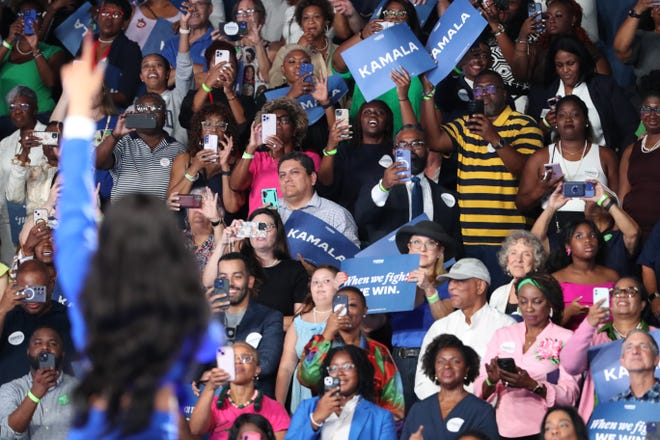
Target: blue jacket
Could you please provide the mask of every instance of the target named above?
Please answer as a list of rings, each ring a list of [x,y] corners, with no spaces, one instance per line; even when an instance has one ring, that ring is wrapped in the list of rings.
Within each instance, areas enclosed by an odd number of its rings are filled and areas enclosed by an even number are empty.
[[[393,417],[390,412],[366,400],[361,398],[358,403],[355,410],[352,421],[348,440],[396,440],[397,438]],[[301,440],[316,439],[320,438],[322,429],[315,431],[312,428],[310,421],[309,414],[315,410],[319,397],[316,397],[302,401],[292,418],[285,440]]]

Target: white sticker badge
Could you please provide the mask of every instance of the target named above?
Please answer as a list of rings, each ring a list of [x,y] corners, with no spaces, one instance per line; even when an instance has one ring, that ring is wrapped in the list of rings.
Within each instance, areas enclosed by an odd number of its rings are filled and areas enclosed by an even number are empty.
[[[451,432],[458,432],[464,423],[464,419],[456,417],[449,419],[446,424],[447,430]]]
[[[170,166],[171,162],[172,161],[168,158],[161,158],[160,161],[160,165],[165,168]]]
[[[23,332],[19,331],[16,331],[9,335],[8,340],[9,344],[16,346],[20,345],[25,340],[25,336]]]
[[[511,341],[505,341],[507,342],[503,342],[500,346],[500,349],[505,352],[509,353],[513,353],[515,349],[515,342]]]

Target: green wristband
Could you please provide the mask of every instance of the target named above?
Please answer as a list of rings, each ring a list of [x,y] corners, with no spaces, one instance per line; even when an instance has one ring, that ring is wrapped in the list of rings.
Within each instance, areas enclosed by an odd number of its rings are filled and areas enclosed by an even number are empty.
[[[213,90],[209,87],[203,82],[202,81],[201,88],[207,93],[211,93],[212,91]]]
[[[30,400],[36,404],[38,404],[39,403],[41,399],[37,397],[30,391],[27,394],[27,396]]]

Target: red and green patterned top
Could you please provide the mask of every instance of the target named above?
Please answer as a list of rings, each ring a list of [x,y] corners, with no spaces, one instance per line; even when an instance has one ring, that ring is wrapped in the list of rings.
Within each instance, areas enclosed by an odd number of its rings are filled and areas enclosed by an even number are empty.
[[[376,341],[362,335],[360,345],[367,353],[368,358],[374,367],[374,379],[376,404],[392,413],[396,422],[404,419],[404,408],[405,410],[402,383],[398,370],[387,347]],[[305,346],[297,374],[301,384],[319,393],[318,386],[322,378],[322,363],[332,347],[344,345],[339,341],[326,341],[322,335],[318,334],[313,336]]]

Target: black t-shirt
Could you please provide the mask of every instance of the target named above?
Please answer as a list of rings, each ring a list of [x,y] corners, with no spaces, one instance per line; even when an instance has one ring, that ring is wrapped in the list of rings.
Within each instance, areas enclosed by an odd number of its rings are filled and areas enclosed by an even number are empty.
[[[256,299],[258,303],[279,311],[285,316],[292,316],[294,313],[294,303],[302,303],[307,293],[308,289],[309,276],[300,262],[292,260],[284,260],[274,266],[266,268],[262,268],[264,275],[264,283]]]
[[[4,384],[26,374],[30,369],[27,354],[30,337],[36,328],[43,327],[50,327],[57,331],[62,339],[66,355],[63,366],[64,371],[71,374],[70,360],[74,357],[75,351],[70,333],[70,325],[66,306],[52,300],[51,309],[43,315],[33,315],[25,311],[21,306],[17,306],[6,315],[0,339],[0,384]]]

